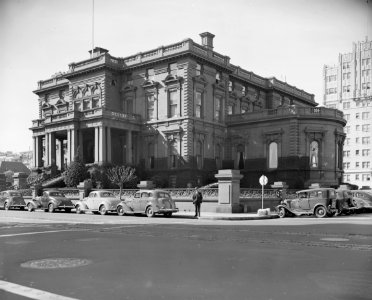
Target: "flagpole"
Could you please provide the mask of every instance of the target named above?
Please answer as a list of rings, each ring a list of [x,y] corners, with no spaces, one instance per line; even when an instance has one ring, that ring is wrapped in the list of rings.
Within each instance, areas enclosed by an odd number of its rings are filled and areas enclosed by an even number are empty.
[[[92,0],[92,56],[93,58],[94,42],[94,0]]]

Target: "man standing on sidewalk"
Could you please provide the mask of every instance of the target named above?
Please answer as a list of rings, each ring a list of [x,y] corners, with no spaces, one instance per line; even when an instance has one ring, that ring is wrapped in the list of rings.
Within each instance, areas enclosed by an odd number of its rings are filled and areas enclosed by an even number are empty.
[[[196,186],[195,189],[192,199],[193,199],[193,203],[195,206],[195,217],[200,217],[200,209],[203,198],[201,193]]]

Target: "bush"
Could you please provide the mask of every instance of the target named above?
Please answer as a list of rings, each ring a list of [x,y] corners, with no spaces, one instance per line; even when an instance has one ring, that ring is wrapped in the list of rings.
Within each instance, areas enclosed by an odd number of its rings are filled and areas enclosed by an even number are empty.
[[[67,187],[75,187],[81,182],[85,180],[88,176],[86,168],[84,163],[80,161],[80,160],[77,156],[74,161],[68,166],[64,174],[64,181]]]

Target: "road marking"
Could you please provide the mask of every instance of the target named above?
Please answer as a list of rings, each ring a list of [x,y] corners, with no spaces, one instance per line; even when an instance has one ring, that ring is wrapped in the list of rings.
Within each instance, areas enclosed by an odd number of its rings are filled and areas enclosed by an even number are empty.
[[[0,235],[0,238],[5,237],[19,236],[26,235],[40,234],[47,233],[55,233],[59,232],[76,231],[85,231],[83,230],[53,230],[55,231],[50,231],[34,232],[18,233],[12,234],[8,234]]]
[[[37,289],[32,288],[9,282],[1,280],[0,281],[0,290],[3,290],[7,292],[23,296],[28,298],[40,300],[79,300],[76,298],[67,297],[51,293]]]

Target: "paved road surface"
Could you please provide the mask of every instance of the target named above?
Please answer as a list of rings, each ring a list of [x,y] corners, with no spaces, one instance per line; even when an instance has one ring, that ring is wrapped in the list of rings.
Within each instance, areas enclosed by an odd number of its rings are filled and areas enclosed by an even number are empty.
[[[329,219],[299,218],[250,221],[222,221],[179,218],[159,218],[106,216],[17,212],[0,212],[0,299],[149,299],[342,299],[370,299],[372,292],[372,214]]]

